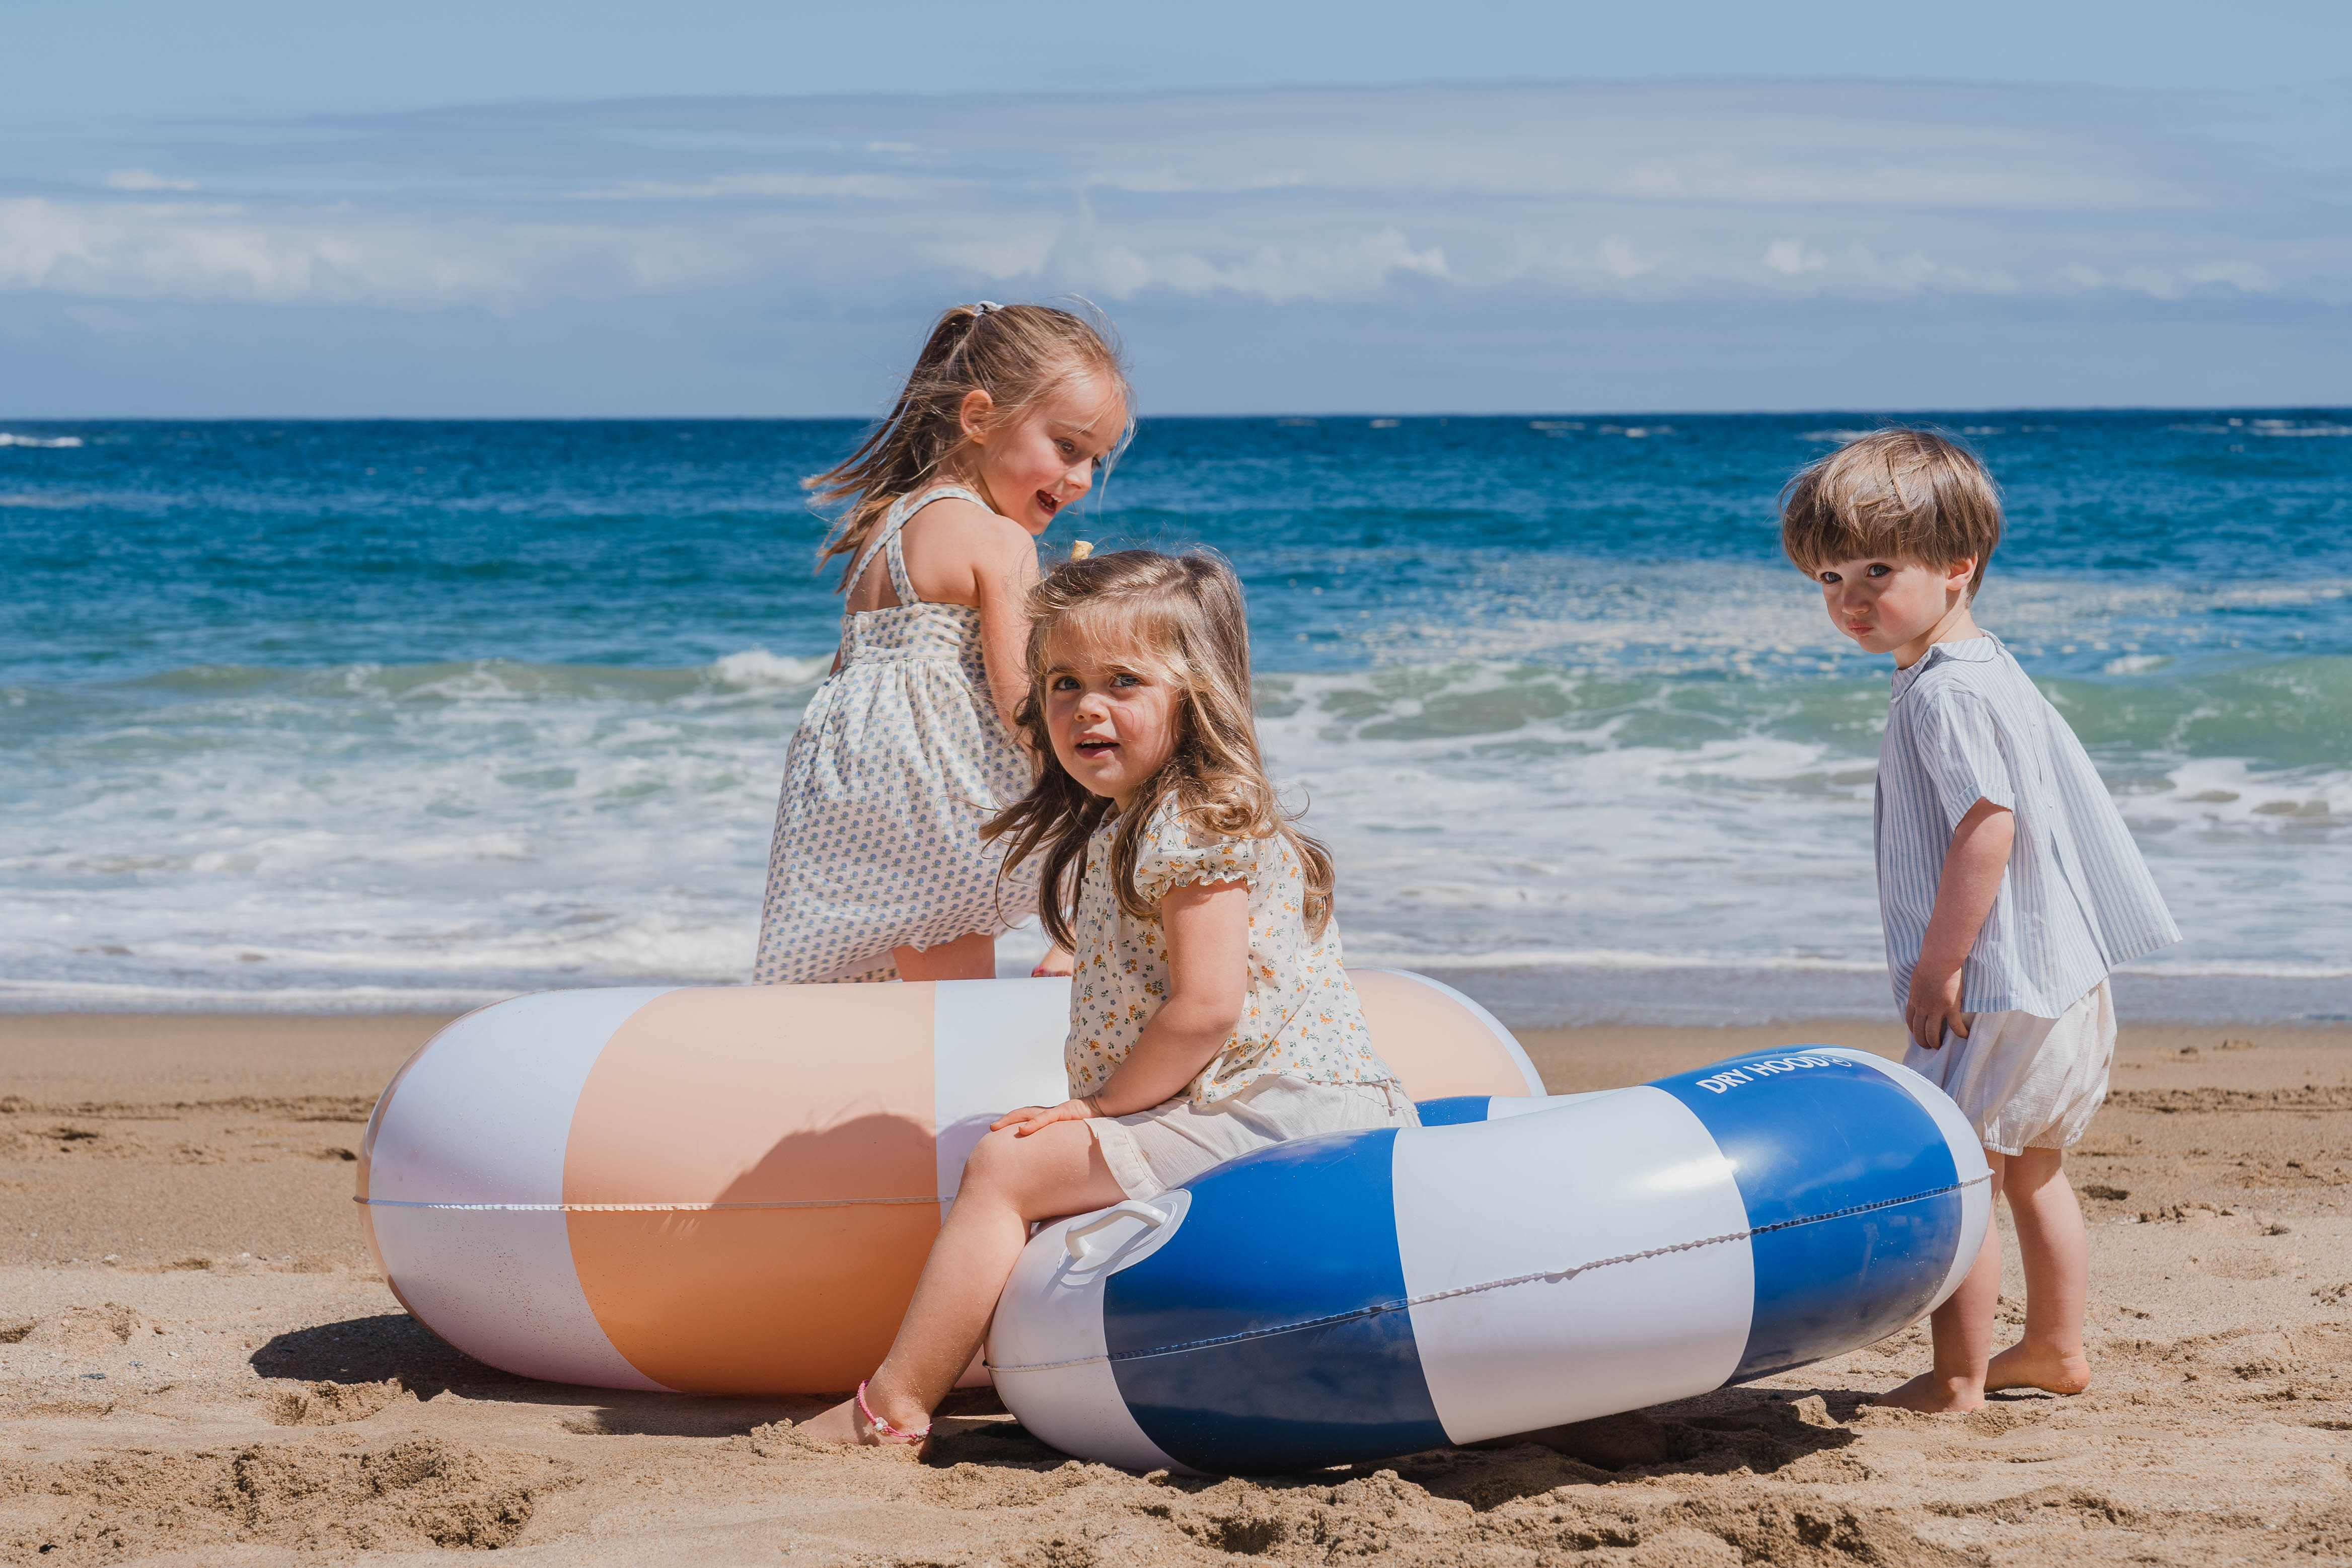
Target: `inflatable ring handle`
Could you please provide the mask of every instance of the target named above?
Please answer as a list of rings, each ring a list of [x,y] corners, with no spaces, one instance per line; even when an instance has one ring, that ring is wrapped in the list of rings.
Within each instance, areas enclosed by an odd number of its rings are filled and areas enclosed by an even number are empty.
[[[1169,1222],[1170,1215],[1140,1200],[1128,1200],[1118,1204],[1083,1224],[1070,1228],[1065,1235],[1066,1250],[1073,1263],[1083,1263],[1095,1257],[1094,1250],[1086,1245],[1085,1239],[1122,1218],[1133,1218],[1156,1229]]]

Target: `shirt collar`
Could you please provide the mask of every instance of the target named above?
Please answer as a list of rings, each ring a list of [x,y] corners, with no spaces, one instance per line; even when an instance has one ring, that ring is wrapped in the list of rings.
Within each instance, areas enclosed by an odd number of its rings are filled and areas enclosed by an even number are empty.
[[[1893,676],[1893,698],[1899,699],[1931,665],[1945,660],[1977,663],[1993,661],[2000,656],[2000,645],[1997,638],[1989,633],[1981,633],[1974,638],[1933,643],[1925,655],[1909,667],[1895,671]]]

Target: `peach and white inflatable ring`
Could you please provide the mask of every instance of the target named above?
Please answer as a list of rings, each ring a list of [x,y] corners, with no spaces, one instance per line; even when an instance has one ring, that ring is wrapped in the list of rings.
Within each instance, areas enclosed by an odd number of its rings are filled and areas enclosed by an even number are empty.
[[[357,1197],[371,1246],[393,1291],[414,1315],[454,1346],[492,1365],[531,1377],[617,1388],[741,1394],[844,1390],[872,1371],[889,1343],[971,1147],[1004,1109],[1062,1100],[1066,980],[992,980],[924,984],[593,989],[531,994],[478,1010],[445,1028],[404,1065],[379,1100],[362,1146]],[[1539,1078],[1511,1035],[1477,1004],[1437,982],[1399,971],[1354,970],[1376,1044],[1414,1098],[1542,1093]]]

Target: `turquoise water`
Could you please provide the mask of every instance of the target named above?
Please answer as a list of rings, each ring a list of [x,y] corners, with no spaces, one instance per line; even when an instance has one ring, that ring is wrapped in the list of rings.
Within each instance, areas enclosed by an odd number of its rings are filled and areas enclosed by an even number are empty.
[[[0,728],[8,809],[0,844],[0,997],[42,1006],[435,1006],[550,984],[740,977],[749,959],[782,749],[832,650],[838,606],[810,563],[823,528],[793,482],[846,451],[857,427],[832,422],[16,423],[0,424]],[[1864,417],[1150,421],[1098,498],[1047,538],[1219,547],[1249,582],[1266,743],[1338,856],[1350,953],[1454,977],[1521,1019],[1785,1016],[1886,1008],[1869,851],[1870,781],[1886,665],[1850,651],[1778,552],[1772,497],[1790,472]],[[1942,415],[1983,449],[2006,489],[2011,528],[1979,604],[2091,746],[2190,939],[2135,969],[2129,1004],[2174,1016],[2352,1014],[2352,413],[2288,411]]]

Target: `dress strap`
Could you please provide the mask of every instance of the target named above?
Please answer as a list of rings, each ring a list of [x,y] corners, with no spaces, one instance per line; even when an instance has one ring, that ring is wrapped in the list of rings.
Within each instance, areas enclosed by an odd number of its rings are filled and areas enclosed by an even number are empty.
[[[889,508],[874,536],[860,553],[847,579],[853,585],[861,580],[877,550],[883,553],[895,591],[903,605],[924,603],[915,591],[904,562],[900,531],[906,520],[929,503],[944,496],[967,499],[985,507],[987,502],[969,488],[955,485],[940,485],[903,497]]]
[[[915,592],[904,560],[902,535],[898,529],[893,529],[886,541],[884,551],[886,564],[900,604],[909,605],[923,602]]]

